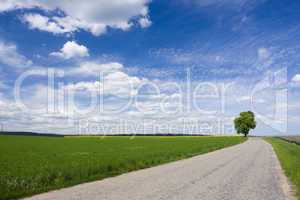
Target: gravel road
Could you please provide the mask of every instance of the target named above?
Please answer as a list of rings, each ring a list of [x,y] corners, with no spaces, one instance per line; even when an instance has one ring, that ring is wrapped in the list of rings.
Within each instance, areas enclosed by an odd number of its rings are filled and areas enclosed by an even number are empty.
[[[184,200],[247,200],[276,200],[293,199],[290,195],[290,187],[285,176],[283,174],[275,154],[270,144],[259,138],[250,138],[247,142],[221,150],[164,165],[134,172],[96,182],[88,183],[69,188],[38,195],[27,199],[34,200],[68,200],[70,199],[93,200],[97,199],[102,200]]]

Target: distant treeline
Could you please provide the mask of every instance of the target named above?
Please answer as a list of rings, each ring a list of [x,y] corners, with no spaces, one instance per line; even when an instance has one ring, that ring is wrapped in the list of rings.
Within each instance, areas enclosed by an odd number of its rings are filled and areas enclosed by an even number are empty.
[[[4,135],[29,136],[40,136],[55,137],[74,136],[127,136],[131,137],[138,136],[207,136],[209,135],[201,134],[172,134],[168,133],[164,134],[127,134],[106,134],[108,135],[102,134],[73,134],[69,135],[59,134],[41,133],[27,132],[0,132],[0,135]]]
[[[0,135],[8,135],[23,136],[40,136],[55,137],[64,137],[64,135],[55,134],[43,133],[26,132],[25,132],[0,132]]]

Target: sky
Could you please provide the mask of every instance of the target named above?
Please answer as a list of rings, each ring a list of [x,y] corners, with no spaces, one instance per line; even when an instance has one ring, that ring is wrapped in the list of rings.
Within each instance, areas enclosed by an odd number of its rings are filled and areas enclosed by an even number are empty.
[[[183,133],[234,134],[233,120],[241,111],[253,110],[257,119],[257,127],[251,134],[258,135],[290,135],[299,134],[300,106],[300,2],[295,0],[151,0],[93,0],[88,1],[46,0],[0,0],[0,122],[2,130],[13,131],[31,131],[44,133],[85,134],[138,133]]]

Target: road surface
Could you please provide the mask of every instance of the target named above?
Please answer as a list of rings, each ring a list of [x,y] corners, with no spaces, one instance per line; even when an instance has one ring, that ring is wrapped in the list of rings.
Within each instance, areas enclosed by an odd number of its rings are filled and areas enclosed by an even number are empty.
[[[34,200],[93,200],[97,199],[102,200],[195,200],[275,200],[293,199],[290,194],[290,187],[285,176],[283,174],[275,154],[270,144],[261,139],[251,138],[245,143],[188,159],[130,173],[96,182],[88,183],[69,188],[51,192],[35,196],[27,199]]]

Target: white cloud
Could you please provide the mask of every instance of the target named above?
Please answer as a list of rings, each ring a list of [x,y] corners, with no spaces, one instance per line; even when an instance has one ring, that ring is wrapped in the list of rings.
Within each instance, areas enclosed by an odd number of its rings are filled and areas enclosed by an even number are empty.
[[[152,25],[152,23],[149,19],[148,17],[143,17],[145,18],[140,18],[139,23],[142,28],[146,28]]]
[[[43,16],[39,14],[27,14],[23,16],[23,20],[28,23],[30,28],[33,29],[38,29],[44,31],[51,32],[55,34],[70,32],[71,32],[77,29],[75,27],[67,26],[61,26],[55,21],[51,21],[49,17]]]
[[[1,12],[6,11],[8,11],[21,8],[28,8],[32,7],[27,1],[17,0],[1,0],[0,6],[0,10]]]
[[[265,103],[266,101],[265,99],[261,98],[255,98],[254,96],[250,97],[252,96],[242,96],[236,99],[238,103],[239,102],[248,102],[252,104],[261,103]]]
[[[242,96],[238,98],[237,99],[238,102],[247,101],[251,101],[251,97],[249,96]]]
[[[32,63],[32,61],[28,59],[24,56],[19,53],[16,45],[15,44],[7,43],[0,41],[0,62],[6,65],[8,65],[14,67],[26,67],[31,65]]]
[[[106,32],[107,27],[109,27],[124,30],[128,30],[132,25],[133,19],[139,21],[142,27],[146,27],[152,24],[148,16],[148,4],[151,0],[109,0],[111,1],[103,0],[97,0],[88,2],[79,0],[70,1],[66,0],[44,0],[46,1],[30,0],[25,1],[17,0],[12,0],[10,1],[5,1],[0,3],[0,12],[26,8],[39,8],[48,11],[56,11],[57,9],[63,12],[65,16],[58,15],[49,17],[39,15],[39,14],[29,14],[24,15],[24,20],[29,23],[30,27],[33,28],[54,33],[62,33],[78,31],[80,28],[88,31],[97,36]]]
[[[106,75],[109,73],[115,72],[116,71],[120,71],[124,68],[122,64],[115,62],[104,63],[100,63],[92,61],[87,61],[89,62],[84,62],[80,63],[78,67],[74,67],[66,69],[66,75],[69,76],[77,75],[82,76],[92,76],[96,77],[100,75]]]
[[[85,45],[80,45],[78,44],[74,41],[69,41],[64,44],[64,45],[60,50],[59,52],[52,52],[50,55],[59,57],[65,59],[67,59],[79,57],[85,57],[89,56],[89,52],[87,48],[87,47],[83,46]]]
[[[292,79],[292,81],[296,82],[300,82],[300,74],[296,74]]]
[[[264,48],[259,48],[258,51],[258,58],[261,60],[265,60],[269,58],[270,57],[270,53],[268,49]]]
[[[86,61],[82,62],[78,62],[78,66],[70,67],[66,67],[64,71],[64,75],[70,77],[74,77],[78,78],[80,77],[84,78],[88,77],[92,79],[85,81],[80,81],[73,83],[67,84],[65,88],[71,91],[75,91],[80,90],[94,92],[97,94],[109,95],[122,96],[134,96],[137,91],[137,87],[144,82],[148,80],[147,79],[140,77],[130,75],[124,71],[124,67],[123,64],[116,62],[101,63],[97,61]]]
[[[91,92],[95,92],[99,94],[106,95],[113,95],[121,97],[133,96],[136,95],[138,86],[143,83],[146,79],[141,79],[137,77],[133,76],[131,76],[121,71],[118,71],[110,73],[103,77],[103,81],[83,81],[75,83],[69,84],[66,87],[67,90],[71,91],[86,90]]]

